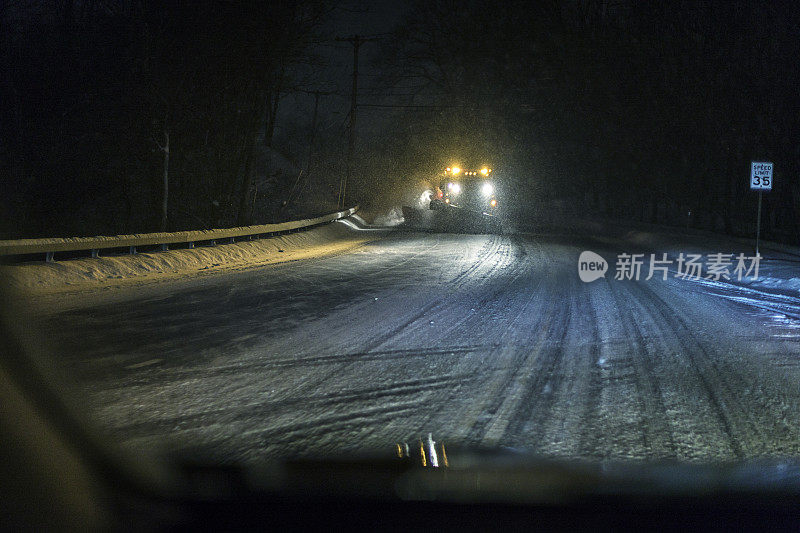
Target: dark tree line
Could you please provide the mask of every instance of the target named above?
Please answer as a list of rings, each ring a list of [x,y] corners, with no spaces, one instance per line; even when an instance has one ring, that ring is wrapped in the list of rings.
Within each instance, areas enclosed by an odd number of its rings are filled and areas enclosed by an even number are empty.
[[[394,153],[387,155],[410,175],[422,163],[433,173],[453,160],[487,161],[502,168],[519,209],[545,210],[557,200],[597,213],[653,221],[713,227],[733,233],[746,231],[754,221],[755,201],[747,186],[750,160],[775,161],[775,191],[765,196],[768,226],[774,237],[796,240],[800,201],[798,132],[800,104],[798,57],[800,53],[800,9],[793,1],[751,2],[740,0],[669,1],[593,0],[518,2],[427,0],[416,3],[394,39],[383,49],[385,61],[396,66],[385,87],[412,87],[391,102],[422,106],[390,110],[400,127]]]
[[[522,217],[566,206],[583,213],[748,232],[755,219],[755,200],[746,182],[751,159],[775,162],[775,190],[765,196],[765,227],[772,238],[798,240],[800,135],[800,8],[788,0],[761,3],[738,0],[569,0],[565,1],[421,0],[411,1],[397,30],[362,48],[356,170],[347,196],[372,209],[394,205],[453,161],[494,166],[503,178],[504,206]],[[344,170],[346,110],[349,97],[348,64],[338,80],[309,80],[319,71],[319,41],[351,31],[341,27],[322,35],[333,6],[324,0],[227,1],[219,0],[0,0],[0,177],[4,188],[0,233],[7,237],[172,230],[264,222],[297,215],[301,199],[318,212],[335,206],[336,185]],[[269,173],[264,160],[278,150],[302,172]],[[319,86],[334,94],[321,97],[317,122],[308,109]]]
[[[253,167],[260,145],[270,145],[281,92],[291,85],[293,68],[311,60],[309,49],[331,8],[322,0],[227,1],[67,0],[41,2],[4,0],[0,4],[0,125],[0,161],[5,199],[2,232],[8,237],[169,230],[239,224],[273,218],[270,212],[254,213],[254,175],[264,171]]]

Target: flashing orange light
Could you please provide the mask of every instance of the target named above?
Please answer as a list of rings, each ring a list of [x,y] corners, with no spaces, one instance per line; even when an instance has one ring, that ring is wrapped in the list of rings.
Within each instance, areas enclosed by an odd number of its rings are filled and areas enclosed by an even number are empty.
[[[442,198],[443,196],[443,191],[439,190],[438,193],[438,198]]]
[[[496,207],[497,203],[496,199],[492,199],[490,202],[490,204],[492,207]]]

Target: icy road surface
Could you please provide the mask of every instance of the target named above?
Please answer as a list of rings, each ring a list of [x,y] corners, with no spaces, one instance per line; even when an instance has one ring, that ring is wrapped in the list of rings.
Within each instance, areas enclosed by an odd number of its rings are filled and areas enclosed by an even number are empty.
[[[363,449],[390,450],[393,444],[431,433],[442,442],[519,447],[548,456],[565,457],[711,461],[768,456],[800,456],[800,320],[780,312],[800,305],[796,296],[763,296],[750,289],[678,279],[614,281],[612,261],[607,278],[583,284],[576,273],[579,252],[593,249],[611,262],[618,252],[649,249],[620,239],[530,234],[503,236],[396,232],[344,254],[219,275],[177,284],[155,284],[111,303],[84,293],[79,307],[49,317],[51,335],[63,350],[59,361],[78,375],[92,413],[118,440],[132,447],[209,451],[223,460],[257,460],[289,454],[340,453]]]

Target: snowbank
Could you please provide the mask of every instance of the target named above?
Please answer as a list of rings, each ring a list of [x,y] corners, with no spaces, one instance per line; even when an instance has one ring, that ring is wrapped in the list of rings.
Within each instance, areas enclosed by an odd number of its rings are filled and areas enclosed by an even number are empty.
[[[670,227],[644,223],[633,223],[604,221],[599,232],[596,221],[591,232],[607,235],[611,242],[620,242],[630,243],[640,251],[645,250],[658,253],[667,252],[669,257],[674,258],[681,252],[686,253],[705,254],[718,252],[736,254],[742,253],[749,257],[754,255],[754,239],[732,237],[704,230]],[[761,240],[760,248],[761,259],[757,278],[749,277],[738,279],[710,281],[701,279],[700,284],[720,288],[725,286],[742,288],[765,295],[782,295],[796,298],[800,297],[800,277],[798,277],[798,265],[800,261],[800,247]],[[633,251],[620,249],[619,251]]]
[[[168,280],[218,271],[242,270],[254,267],[346,252],[366,242],[380,238],[381,233],[360,231],[351,224],[338,221],[330,224],[305,231],[265,239],[212,246],[131,255],[105,256],[48,263],[36,262],[0,267],[0,277],[14,289],[25,292],[58,292],[129,285],[146,281]]]
[[[388,212],[384,214],[378,216],[374,218],[373,224],[377,226],[382,226],[389,227],[396,226],[404,222],[403,214],[401,208],[395,207]]]

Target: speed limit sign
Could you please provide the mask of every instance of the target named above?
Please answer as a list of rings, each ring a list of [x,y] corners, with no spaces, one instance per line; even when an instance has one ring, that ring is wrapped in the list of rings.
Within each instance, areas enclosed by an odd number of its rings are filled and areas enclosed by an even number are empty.
[[[773,163],[769,162],[752,162],[751,167],[750,188],[756,190],[772,190]]]
[[[758,191],[758,202],[756,228],[756,233],[755,248],[756,256],[759,256],[759,243],[760,237],[761,215],[762,194],[764,190],[771,191],[773,178],[773,163],[769,162],[753,162],[751,164],[750,189]]]

